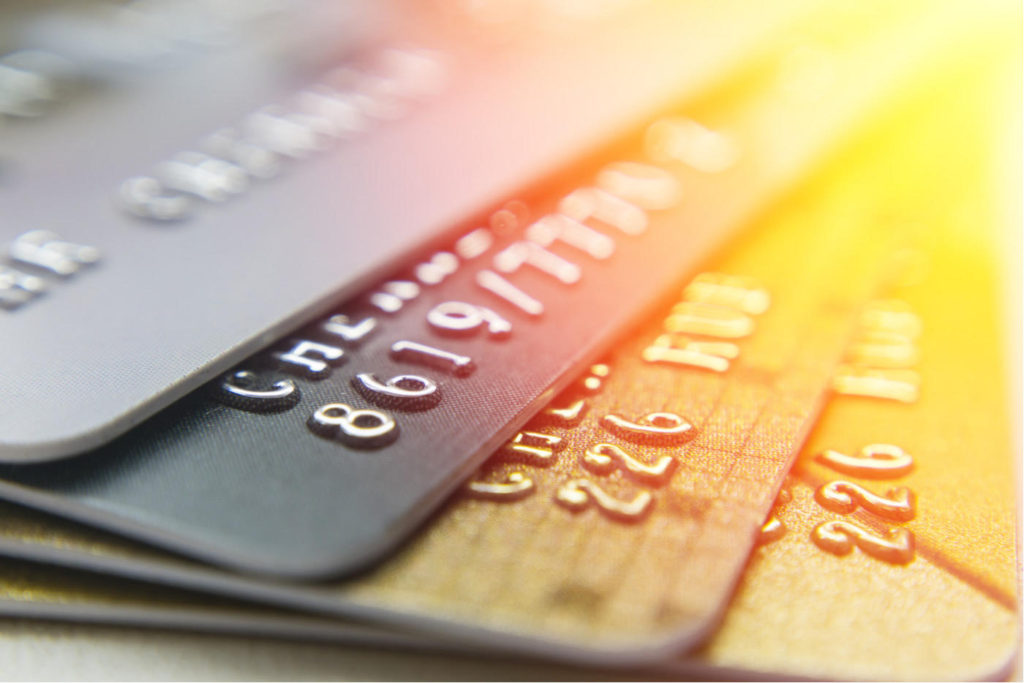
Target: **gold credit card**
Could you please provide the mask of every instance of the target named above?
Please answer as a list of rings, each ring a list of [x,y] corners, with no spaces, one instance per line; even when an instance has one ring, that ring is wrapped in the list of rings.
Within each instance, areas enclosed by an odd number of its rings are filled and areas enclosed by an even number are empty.
[[[809,678],[962,680],[1007,677],[1021,646],[1016,528],[1019,443],[1015,443],[1010,421],[1021,397],[1011,395],[1006,340],[1021,320],[1005,303],[1007,290],[1000,251],[1016,244],[1019,269],[1019,218],[1006,217],[1016,200],[1006,194],[1005,174],[1019,178],[1019,143],[1009,167],[999,146],[1019,138],[1020,102],[1006,102],[1017,90],[991,85],[1019,80],[1019,67],[950,94],[949,144],[942,146],[943,162],[913,175],[885,174],[894,191],[915,200],[885,219],[913,224],[911,238],[879,299],[867,306],[833,381],[833,396],[798,460],[718,632],[686,665],[767,674],[782,672]]]

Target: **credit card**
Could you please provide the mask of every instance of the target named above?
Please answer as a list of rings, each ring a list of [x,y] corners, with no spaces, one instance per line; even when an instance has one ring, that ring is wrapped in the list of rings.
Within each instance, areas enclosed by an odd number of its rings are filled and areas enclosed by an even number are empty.
[[[925,199],[946,197],[920,213],[903,211],[894,218],[914,226],[915,235],[882,298],[867,307],[833,383],[833,397],[808,442],[745,573],[719,631],[695,656],[710,671],[783,672],[812,679],[1005,680],[1019,663],[1021,636],[1019,584],[1019,431],[1015,436],[1011,419],[1020,412],[1019,384],[1011,392],[1013,367],[1020,368],[1020,348],[1009,348],[1004,341],[1020,323],[1020,312],[1004,304],[1019,299],[1019,280],[1008,282],[1001,251],[1019,242],[1019,185],[1005,182],[1019,173],[1019,146],[1010,164],[1000,163],[1004,142],[1020,137],[1019,69],[1008,59],[1001,71],[951,89],[943,109],[961,112],[945,128],[958,141],[942,151],[946,160],[912,179],[900,176],[893,189]]]
[[[882,198],[869,216],[886,226],[902,226],[903,246],[875,300],[865,306],[846,352],[846,363],[833,374],[835,393],[785,485],[718,628],[702,648],[652,669],[662,674],[740,678],[881,679],[998,679],[1006,676],[1019,640],[1015,561],[1013,464],[1002,339],[1007,327],[999,318],[1000,282],[996,262],[1005,199],[993,191],[999,184],[988,155],[1006,123],[976,109],[991,105],[981,78],[955,85],[959,106],[947,100],[942,122],[910,147],[897,136],[874,140],[873,149],[888,149],[895,183],[880,183],[876,165],[844,178],[825,204],[858,192],[847,188],[869,187]],[[6,535],[0,550],[44,557],[52,562],[124,571],[133,559],[136,573],[146,574],[147,553],[97,533],[14,508],[4,508]],[[471,525],[485,527],[477,541],[528,523],[515,501],[476,519],[464,500],[455,503],[424,532],[423,545],[406,553],[430,557],[449,572],[464,556]],[[255,613],[239,630],[255,626],[287,636],[348,641],[357,634],[373,640],[389,631],[358,633],[366,625],[317,619],[292,624],[293,614]],[[607,392],[621,392],[614,361],[587,374],[577,390],[587,403],[599,404]],[[723,269],[750,260],[772,261],[771,236],[760,234],[717,265]],[[519,439],[517,455],[532,463],[494,463],[495,467],[528,467],[530,480],[537,482],[543,441]],[[545,570],[523,556],[525,568],[497,583],[496,593],[534,581]],[[418,648],[465,651],[470,645],[396,630]],[[850,392],[851,366],[883,372],[872,385]],[[913,371],[915,397],[893,389],[893,380]],[[412,561],[399,556],[399,568],[378,570],[393,586]],[[413,604],[431,589],[409,579],[406,599]],[[480,581],[489,571],[470,566],[460,589]],[[595,514],[588,531],[605,535],[612,527]],[[949,138],[952,131],[963,131],[956,145],[935,146],[936,137]],[[797,204],[805,223],[828,218]],[[557,405],[537,433],[567,411]],[[199,599],[186,598],[180,605],[186,613]],[[957,516],[950,518],[946,507],[951,495]],[[240,615],[228,604],[221,619]],[[154,624],[143,610],[133,618]],[[161,599],[152,599],[153,614],[159,614]],[[965,165],[974,171],[968,180],[960,172]],[[859,505],[851,512],[844,493]],[[476,495],[498,492],[477,487]],[[72,587],[81,583],[68,571]]]
[[[328,313],[400,263],[452,244],[473,220],[522,187],[556,171],[721,78],[760,53],[814,5],[794,0],[752,10],[728,10],[719,2],[617,4],[586,17],[570,13],[483,32],[426,13],[377,3],[275,3],[253,30],[244,30],[260,6],[157,2],[38,8],[39,16],[24,20],[0,63],[0,109],[7,109],[0,190],[0,336],[5,340],[0,368],[8,392],[0,418],[0,461],[39,461],[82,452],[107,442],[296,327]],[[426,279],[380,284],[379,308],[390,314],[462,259],[451,253],[427,269]],[[336,60],[302,71],[276,48],[288,41],[314,51],[337,42]],[[62,78],[89,92],[50,115],[21,120],[59,91]],[[362,19],[353,7],[384,15],[396,25],[354,36],[352,28],[381,23]],[[510,289],[495,274],[487,278],[493,288]]]
[[[232,568],[295,577],[328,576],[365,566],[392,548],[539,408],[571,380],[570,370],[594,362],[616,334],[642,317],[656,297],[684,275],[723,233],[737,228],[905,83],[942,59],[933,49],[949,27],[949,12],[840,38],[813,34],[738,90],[707,101],[700,123],[664,117],[645,130],[649,155],[666,160],[638,162],[643,133],[608,151],[612,160],[569,184],[564,192],[522,205],[513,201],[491,215],[493,230],[468,227],[453,247],[421,263],[442,282],[424,290],[410,280],[391,280],[364,300],[300,332],[274,352],[259,356],[110,446],[60,464],[1,468],[0,495]],[[475,257],[468,267],[448,272],[453,252]],[[401,313],[390,318],[369,309],[397,303]],[[671,334],[690,328],[677,320],[669,328],[668,356],[673,356]],[[807,69],[831,74],[828,79],[806,79]],[[601,231],[581,221],[599,215]],[[886,65],[883,71],[863,68],[865,64]],[[686,199],[673,195],[677,183]]]

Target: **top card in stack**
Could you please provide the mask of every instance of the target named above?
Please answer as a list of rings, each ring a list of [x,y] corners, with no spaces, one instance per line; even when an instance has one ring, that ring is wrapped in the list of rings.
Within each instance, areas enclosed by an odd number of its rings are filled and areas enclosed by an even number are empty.
[[[513,193],[734,70],[813,4],[797,0],[733,13],[713,2],[579,5],[539,2],[480,5],[286,2],[180,3],[141,0],[129,3],[17,3],[5,5],[0,47],[0,118],[5,123],[0,158],[0,367],[5,392],[0,411],[0,461],[23,462],[62,458],[100,446],[247,356],[369,286],[385,267],[450,243],[468,219]],[[395,313],[411,289],[398,287],[373,301],[384,313]]]

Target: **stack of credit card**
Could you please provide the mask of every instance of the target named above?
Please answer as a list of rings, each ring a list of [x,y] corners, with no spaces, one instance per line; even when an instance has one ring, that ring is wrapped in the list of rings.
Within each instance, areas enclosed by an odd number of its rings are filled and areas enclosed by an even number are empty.
[[[1020,233],[1020,8],[1009,2],[717,2],[705,1],[316,2],[312,0],[72,2],[49,0],[0,6],[0,513],[0,615],[312,640],[326,648],[366,646],[548,662],[573,676],[853,679],[999,679],[1019,673]]]

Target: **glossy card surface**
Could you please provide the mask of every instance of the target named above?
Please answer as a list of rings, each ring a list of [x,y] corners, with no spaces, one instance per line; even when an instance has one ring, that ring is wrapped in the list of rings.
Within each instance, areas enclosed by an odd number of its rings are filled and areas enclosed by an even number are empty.
[[[46,10],[12,25],[0,56],[0,113],[5,119],[0,181],[0,338],[0,374],[7,389],[0,414],[0,461],[36,461],[68,456],[103,444],[251,354],[373,284],[388,267],[442,242],[450,249],[457,227],[506,197],[707,86],[752,57],[809,8],[806,2],[788,2],[750,12],[723,12],[719,3],[620,4],[605,11],[476,32],[471,16],[460,23],[431,15],[426,4],[395,7],[381,3],[280,3],[264,12],[236,6],[237,17],[204,17],[197,2],[175,11],[173,2],[149,2],[146,9],[102,5]],[[408,290],[382,293],[384,310],[400,307]],[[71,92],[65,105],[41,115],[64,84]],[[307,45],[280,46],[298,35],[311,36]]]

